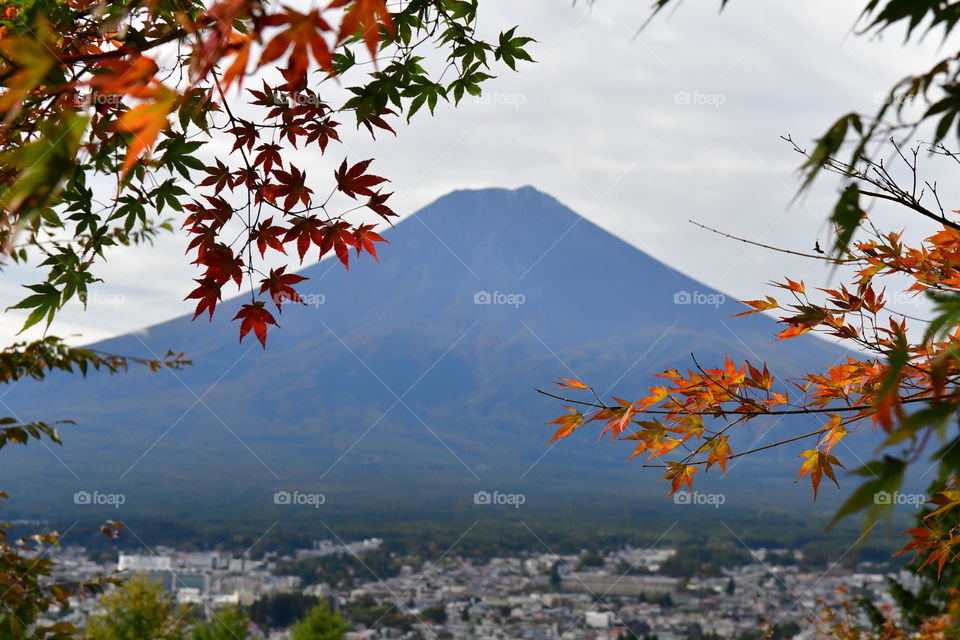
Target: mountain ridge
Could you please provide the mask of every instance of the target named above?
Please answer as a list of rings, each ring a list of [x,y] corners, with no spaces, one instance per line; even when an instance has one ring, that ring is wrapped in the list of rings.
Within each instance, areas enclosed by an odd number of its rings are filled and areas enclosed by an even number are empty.
[[[36,507],[73,512],[72,493],[100,488],[131,494],[125,509],[170,510],[249,504],[270,510],[275,491],[318,490],[328,495],[327,511],[385,503],[401,511],[404,504],[468,506],[475,490],[522,491],[551,500],[661,499],[666,487],[637,461],[626,463],[629,446],[597,446],[587,434],[544,447],[553,430],[543,424],[564,409],[533,391],[560,376],[582,378],[619,395],[642,396],[652,373],[688,363],[692,351],[706,364],[729,353],[737,359],[770,360],[775,374],[788,377],[843,357],[844,352],[820,339],[806,336],[774,346],[775,321],[759,315],[726,322],[739,308],[727,296],[675,271],[534,188],[458,190],[438,199],[383,234],[390,240],[378,264],[368,259],[352,261],[350,273],[328,260],[306,267],[302,291],[314,306],[286,306],[264,352],[251,338],[239,345],[230,318],[240,299],[224,300],[213,323],[191,322],[187,315],[96,344],[100,350],[153,356],[170,348],[187,353],[197,364],[181,372],[135,372],[112,378],[94,374],[88,381],[58,375],[42,385],[25,383],[13,389],[6,400],[18,415],[39,419],[77,418],[80,425],[65,430],[62,450],[33,447],[5,460],[0,486],[33,496]],[[775,481],[788,484],[773,497],[792,492],[808,500],[809,487],[792,487],[796,451],[743,462],[747,481],[710,474],[702,487],[748,488],[757,496]],[[800,420],[760,420],[744,431],[746,443],[795,429]],[[31,469],[43,477],[39,484],[26,481]]]

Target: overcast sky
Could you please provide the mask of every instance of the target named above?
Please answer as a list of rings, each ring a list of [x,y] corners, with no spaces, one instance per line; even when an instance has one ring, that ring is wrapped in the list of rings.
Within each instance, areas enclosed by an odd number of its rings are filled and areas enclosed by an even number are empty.
[[[826,237],[824,223],[837,184],[826,178],[804,200],[790,204],[798,186],[796,171],[800,158],[778,137],[787,133],[806,143],[824,131],[840,114],[852,109],[871,111],[896,79],[929,66],[939,52],[935,42],[904,48],[899,31],[880,39],[857,36],[851,31],[862,2],[733,0],[721,16],[714,2],[683,2],[675,12],[663,14],[637,36],[650,3],[633,0],[601,0],[591,7],[548,0],[484,0],[481,4],[481,25],[488,33],[519,24],[519,31],[539,40],[529,49],[538,62],[515,73],[501,68],[482,99],[465,99],[459,108],[440,106],[435,118],[424,117],[371,145],[361,133],[344,138],[351,161],[376,156],[376,172],[392,179],[394,209],[406,216],[453,189],[532,185],[668,265],[738,299],[756,298],[770,292],[763,282],[785,275],[820,284],[829,276],[822,266],[729,241],[687,223],[688,218],[769,244],[804,250]],[[151,249],[117,250],[96,273],[107,281],[91,290],[94,302],[85,313],[71,305],[53,326],[57,335],[77,334],[73,342],[87,342],[139,329],[193,310],[193,304],[182,300],[197,273],[183,256],[184,236],[171,234]],[[39,280],[37,273],[8,267],[0,286],[5,306],[22,298],[21,284]],[[24,317],[11,311],[0,318],[0,330],[11,340]],[[336,146],[332,151],[337,162],[344,156]],[[384,252],[383,268],[389,268],[389,252]]]

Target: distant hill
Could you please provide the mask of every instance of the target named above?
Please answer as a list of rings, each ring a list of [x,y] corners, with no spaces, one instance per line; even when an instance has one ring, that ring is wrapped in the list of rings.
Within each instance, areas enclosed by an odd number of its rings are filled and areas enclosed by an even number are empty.
[[[301,271],[312,307],[286,309],[264,352],[252,338],[238,345],[236,325],[228,322],[240,301],[226,300],[213,323],[181,317],[95,346],[127,355],[184,351],[196,365],[180,373],[77,377],[58,375],[42,385],[24,382],[13,387],[3,401],[24,419],[77,419],[77,425],[63,428],[64,447],[36,445],[4,452],[0,485],[14,496],[9,508],[25,515],[90,513],[72,499],[76,491],[125,494],[124,512],[159,512],[230,518],[291,507],[273,504],[275,491],[325,494],[322,513],[375,512],[387,518],[415,508],[471,509],[475,491],[524,492],[527,508],[552,505],[654,504],[669,508],[660,471],[626,461],[630,445],[599,444],[589,431],[547,448],[552,429],[543,423],[564,411],[560,404],[533,392],[559,376],[580,377],[627,399],[643,396],[654,372],[691,365],[691,352],[703,363],[717,363],[727,353],[736,359],[765,360],[780,379],[836,362],[845,352],[812,336],[775,344],[776,322],[761,315],[730,319],[741,308],[733,300],[677,272],[584,219],[549,196],[529,188],[454,191],[389,230],[379,264],[364,256],[347,271],[327,260]],[[809,484],[795,485],[800,444],[742,460],[727,479],[712,471],[700,488],[727,491],[728,504],[808,505]],[[799,420],[757,420],[738,436],[739,444],[766,443],[816,425]]]

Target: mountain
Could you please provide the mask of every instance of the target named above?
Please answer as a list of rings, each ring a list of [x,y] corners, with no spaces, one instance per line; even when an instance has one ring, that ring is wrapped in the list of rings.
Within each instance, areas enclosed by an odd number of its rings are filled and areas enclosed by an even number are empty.
[[[464,508],[478,491],[524,494],[529,505],[663,502],[662,472],[627,460],[629,444],[598,444],[591,430],[547,447],[553,429],[543,423],[564,412],[561,403],[534,392],[560,376],[590,380],[602,391],[629,398],[644,396],[652,375],[671,366],[692,366],[691,352],[704,364],[722,362],[723,356],[767,362],[779,380],[838,361],[845,352],[813,336],[775,344],[776,322],[761,314],[730,320],[742,308],[727,296],[677,272],[584,219],[549,196],[529,188],[454,191],[389,230],[378,264],[364,256],[346,271],[329,259],[302,270],[309,307],[286,307],[264,350],[251,338],[238,345],[236,324],[229,322],[241,300],[224,301],[212,323],[182,317],[95,345],[97,349],[134,356],[183,350],[196,364],[181,372],[78,376],[55,375],[45,383],[21,382],[3,398],[13,413],[26,419],[76,419],[77,425],[63,428],[64,447],[37,445],[4,453],[0,485],[16,497],[14,511],[37,515],[80,511],[75,492],[123,493],[125,511],[238,515],[273,509],[275,492],[324,494],[323,512],[376,511],[385,517],[411,508]],[[727,478],[711,471],[700,490],[725,491],[730,502],[781,504],[786,499],[809,504],[809,484],[794,485],[802,443],[744,458]],[[766,443],[816,427],[816,419],[756,420],[737,436],[738,444]]]

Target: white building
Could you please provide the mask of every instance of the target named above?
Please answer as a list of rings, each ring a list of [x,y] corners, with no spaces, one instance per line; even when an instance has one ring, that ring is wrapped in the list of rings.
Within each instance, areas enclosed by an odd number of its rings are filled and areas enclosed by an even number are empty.
[[[119,558],[118,571],[144,572],[155,571],[168,571],[172,570],[172,559],[168,556],[154,556],[121,554]]]

